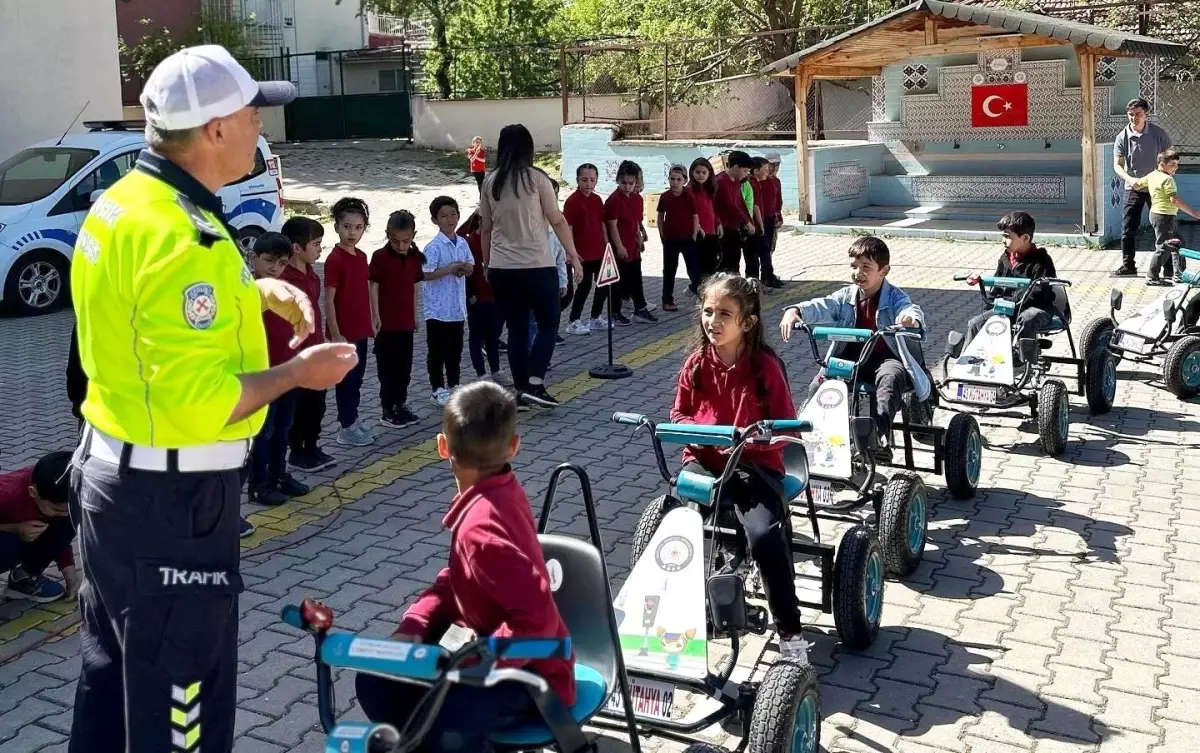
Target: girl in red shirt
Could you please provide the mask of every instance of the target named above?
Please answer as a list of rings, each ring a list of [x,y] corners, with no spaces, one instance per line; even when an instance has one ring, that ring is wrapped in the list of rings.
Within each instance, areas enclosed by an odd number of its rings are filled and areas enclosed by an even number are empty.
[[[700,289],[700,324],[694,352],[687,358],[678,376],[677,396],[671,414],[672,422],[745,427],[764,419],[791,419],[797,416],[781,360],[765,341],[758,282],[723,271],[707,279]],[[750,551],[762,574],[769,605],[778,631],[782,658],[806,658],[806,645],[801,636],[802,624],[795,588],[790,544],[783,521],[788,512],[781,490],[784,468],[782,444],[747,446],[731,479],[723,486],[720,507],[735,507],[738,520],[743,524]],[[724,472],[729,450],[688,446],[683,453],[683,470],[715,477]]]
[[[485,176],[486,166],[486,151],[481,136],[476,136],[472,140],[467,152],[470,173],[473,175],[477,183],[477,186],[480,190]]]
[[[699,223],[692,195],[686,191],[687,173],[683,165],[673,165],[668,173],[669,191],[659,195],[657,207],[657,225],[663,249],[663,272],[662,307],[664,311],[677,311],[678,307],[674,301],[674,286],[679,257],[683,256],[689,279],[688,291],[695,295],[702,278],[697,262],[695,246],[699,233]]]
[[[360,392],[366,367],[368,341],[373,335],[369,290],[369,266],[366,254],[356,247],[365,232],[369,221],[368,206],[360,199],[345,196],[333,205],[332,212],[339,241],[325,262],[325,311],[329,341],[354,343],[358,354],[358,363],[335,388],[338,420],[342,428],[337,437],[338,445],[365,446],[375,442],[375,435],[359,421]]]
[[[708,159],[701,157],[692,162],[689,170],[690,180],[688,186],[688,192],[692,197],[699,224],[700,233],[696,241],[697,258],[701,276],[704,277],[716,271],[720,257],[720,243],[721,227],[717,219],[713,203],[716,193],[715,172],[711,163]]]
[[[607,245],[604,201],[595,191],[598,175],[598,168],[589,162],[579,165],[576,172],[577,190],[565,201],[563,213],[571,229],[576,248],[581,260],[583,275],[572,301],[567,330],[568,334],[586,334],[607,329],[608,321],[602,314],[609,294],[613,286],[597,288],[591,308],[591,317],[585,321],[581,319],[588,295],[599,274]]]

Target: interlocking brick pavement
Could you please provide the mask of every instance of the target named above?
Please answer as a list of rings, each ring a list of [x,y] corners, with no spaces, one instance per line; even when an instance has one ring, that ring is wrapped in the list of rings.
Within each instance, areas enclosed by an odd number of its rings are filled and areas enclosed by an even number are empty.
[[[871,648],[856,654],[839,646],[829,618],[811,614],[812,661],[821,673],[824,750],[1001,753],[1005,751],[1193,751],[1199,731],[1200,589],[1192,572],[1200,556],[1200,501],[1186,491],[1200,476],[1184,457],[1196,448],[1197,408],[1166,393],[1146,370],[1123,363],[1115,410],[1092,418],[1080,398],[1072,396],[1071,441],[1061,458],[1042,458],[1028,419],[992,413],[979,417],[986,446],[980,493],[970,501],[951,500],[938,477],[924,476],[932,494],[928,550],[914,575],[887,584],[881,634]],[[411,401],[423,421],[407,430],[383,432],[374,447],[350,450],[331,445],[342,463],[334,471],[307,479],[319,486],[310,497],[276,509],[244,508],[260,528],[244,556],[237,745],[239,751],[321,751],[309,640],[278,622],[281,605],[312,595],[336,607],[340,626],[377,635],[390,633],[398,611],[443,565],[447,538],[436,524],[454,483],[430,446],[438,417],[422,393],[418,367]],[[550,372],[552,390],[570,400],[552,414],[533,413],[522,421],[523,449],[515,465],[538,506],[551,469],[561,461],[579,462],[591,476],[615,587],[628,573],[629,537],[643,504],[662,487],[645,440],[607,420],[615,409],[666,415],[691,326],[687,312],[616,332],[617,356],[637,369],[632,381],[600,383],[581,375],[605,355],[602,336],[569,337]],[[36,608],[12,601],[0,605],[0,751],[64,751],[79,661],[71,604]],[[74,432],[62,380],[71,317],[69,312],[33,319],[0,319],[6,357],[0,364],[0,471],[21,466],[46,451],[72,446]],[[387,211],[409,207],[428,233],[424,209],[434,194],[451,192],[469,209],[473,185],[438,168],[436,155],[384,148],[376,151],[333,149],[284,150],[289,195],[328,201],[351,192],[371,202],[378,241]],[[894,239],[892,276],[925,310],[932,330],[930,355],[978,304],[977,294],[950,280],[956,270],[992,268],[999,246]],[[789,235],[781,236],[776,266],[795,283],[769,300],[768,324],[777,323],[782,303],[831,289],[845,278],[847,238]],[[1137,281],[1108,279],[1116,253],[1053,248],[1060,275],[1073,280],[1074,331],[1105,310],[1112,284],[1126,291],[1126,311],[1157,296]],[[587,528],[574,482],[564,481],[552,520],[557,530],[583,535]],[[815,369],[803,344],[781,348],[794,390],[804,390]],[[339,712],[356,719],[352,676],[337,673]],[[648,298],[659,299],[655,242],[646,262]],[[379,412],[372,368],[364,392],[364,416]],[[650,751],[679,751],[682,746],[653,739],[643,744]],[[706,739],[736,745],[722,730],[709,730]],[[748,663],[765,648],[759,639],[742,656]],[[605,749],[628,750],[627,743],[606,736]]]

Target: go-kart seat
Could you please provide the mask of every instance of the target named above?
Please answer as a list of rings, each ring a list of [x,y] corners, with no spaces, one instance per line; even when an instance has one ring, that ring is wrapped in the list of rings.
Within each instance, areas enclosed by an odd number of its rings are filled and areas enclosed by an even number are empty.
[[[1040,334],[1054,335],[1065,331],[1071,323],[1071,311],[1065,286],[1058,285],[1052,288],[1054,295],[1053,304],[1056,312],[1052,314],[1051,324],[1048,328],[1039,330]]]
[[[809,479],[809,472],[806,449],[802,445],[794,443],[789,443],[784,446],[783,455],[785,473],[782,484],[784,490],[785,502],[789,502],[799,497],[806,487]]]
[[[573,718],[582,724],[600,710],[612,689],[617,687],[616,637],[611,630],[608,591],[604,582],[601,555],[590,543],[572,537],[554,534],[540,534],[539,538],[547,565],[556,572],[561,566],[561,579],[554,594],[556,604],[570,634],[575,657],[576,702],[570,709]],[[508,748],[522,749],[547,746],[555,741],[552,734],[545,724],[527,724],[492,735],[493,743]]]

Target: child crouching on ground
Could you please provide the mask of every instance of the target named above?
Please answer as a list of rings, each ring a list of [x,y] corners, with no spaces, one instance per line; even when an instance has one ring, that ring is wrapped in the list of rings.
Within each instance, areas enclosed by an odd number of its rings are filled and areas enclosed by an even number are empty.
[[[796,411],[781,361],[765,340],[758,283],[735,274],[719,273],[702,282],[699,295],[700,322],[696,349],[686,360],[679,375],[675,402],[671,412],[671,422],[745,427],[765,419],[795,419]],[[802,621],[794,585],[794,569],[790,546],[782,521],[787,512],[782,493],[784,470],[782,443],[764,446],[746,445],[735,473],[722,490],[721,506],[735,506],[753,557],[762,574],[768,602],[778,632],[781,657],[807,661],[807,646],[801,635]],[[724,473],[729,451],[719,448],[690,446],[683,451],[683,470],[713,476]]]
[[[509,464],[521,444],[516,433],[517,401],[502,387],[490,382],[476,382],[454,391],[443,411],[442,433],[437,436],[438,454],[449,462],[458,490],[442,522],[451,533],[449,565],[405,613],[393,639],[436,644],[452,623],[462,624],[480,636],[517,637],[566,637],[568,633],[551,594],[549,578],[529,501]],[[453,684],[421,750],[432,751],[492,751],[488,736],[519,721],[539,719],[534,702],[524,687],[510,683],[484,688]],[[360,673],[356,679],[358,701],[369,719],[402,728],[429,688]],[[567,707],[575,702],[574,658],[530,661],[525,668],[542,675]]]

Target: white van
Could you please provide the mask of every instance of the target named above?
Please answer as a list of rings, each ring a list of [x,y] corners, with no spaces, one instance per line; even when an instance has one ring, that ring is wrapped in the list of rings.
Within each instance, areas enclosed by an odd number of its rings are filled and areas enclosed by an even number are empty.
[[[118,122],[85,122],[88,132],[74,133],[27,148],[0,164],[0,308],[19,315],[49,312],[65,304],[69,298],[69,266],[78,233],[88,210],[103,191],[132,169],[141,150],[146,146],[140,121]],[[265,139],[259,137],[254,169],[245,178],[225,186],[219,194],[229,224],[238,231],[238,241],[245,244],[264,232],[278,229],[283,225],[282,182],[279,159],[273,155]]]

